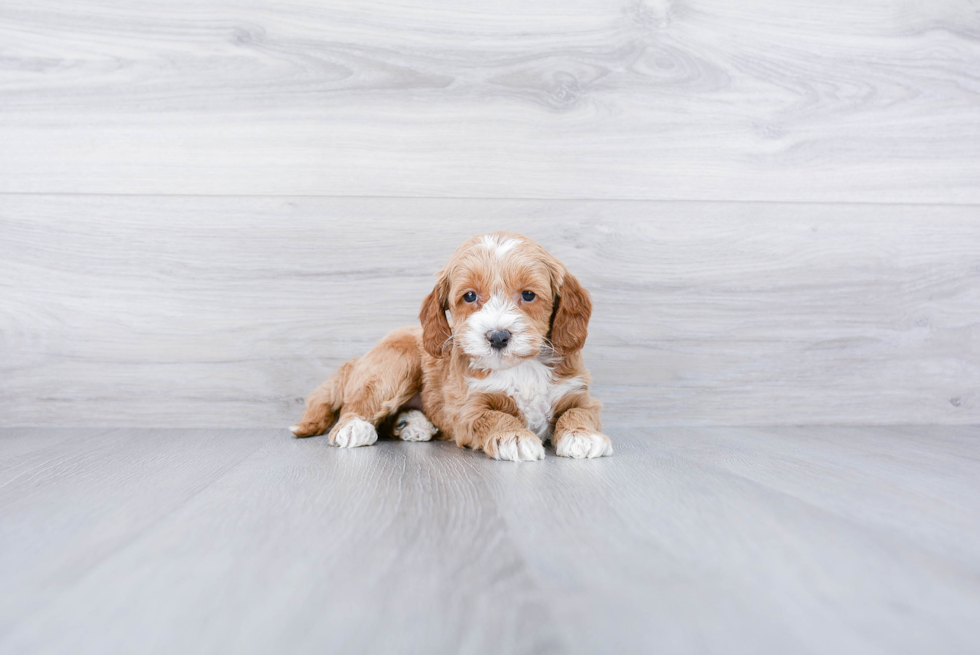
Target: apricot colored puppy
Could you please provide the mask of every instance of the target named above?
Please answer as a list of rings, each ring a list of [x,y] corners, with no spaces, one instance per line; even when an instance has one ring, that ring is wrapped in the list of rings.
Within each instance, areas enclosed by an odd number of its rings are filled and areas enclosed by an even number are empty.
[[[376,442],[379,430],[408,441],[428,441],[437,435],[501,460],[530,461],[544,458],[543,440],[552,439],[558,456],[592,458],[613,454],[611,440],[601,432],[600,403],[588,394],[590,379],[581,357],[591,311],[590,296],[560,262],[532,240],[517,234],[495,233],[472,238],[460,246],[439,274],[434,290],[424,299],[420,314],[421,326],[395,329],[364,356],[347,362],[309,396],[305,413],[291,431],[302,438],[329,432],[329,443],[342,447],[366,446]]]

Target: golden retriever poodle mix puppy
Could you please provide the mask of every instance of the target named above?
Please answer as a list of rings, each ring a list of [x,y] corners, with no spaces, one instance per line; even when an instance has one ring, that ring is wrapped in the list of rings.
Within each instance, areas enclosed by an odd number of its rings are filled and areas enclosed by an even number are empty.
[[[434,289],[423,301],[420,314],[421,327],[399,328],[378,342],[365,356],[348,361],[308,397],[305,414],[290,430],[302,438],[327,432],[330,444],[348,448],[375,444],[379,433],[410,441],[427,441],[435,437],[454,440],[459,446],[482,450],[492,458],[514,461],[538,461],[545,456],[543,441],[552,439],[557,456],[589,458],[612,455],[611,440],[601,432],[600,403],[589,394],[590,377],[581,357],[591,313],[590,295],[557,259],[528,237],[503,232],[473,237],[461,245],[439,273]]]

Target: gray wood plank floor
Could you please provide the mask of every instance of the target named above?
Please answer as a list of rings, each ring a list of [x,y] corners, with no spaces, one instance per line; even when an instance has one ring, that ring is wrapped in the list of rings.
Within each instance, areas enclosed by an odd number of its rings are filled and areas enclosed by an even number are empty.
[[[446,443],[414,444],[387,442],[350,452],[328,447],[324,439],[298,440],[275,430],[0,429],[0,651],[7,653],[252,652],[341,652],[976,653],[980,642],[980,427],[652,428],[622,424],[609,426],[618,450],[613,458],[587,462],[555,459],[524,465],[494,462]]]

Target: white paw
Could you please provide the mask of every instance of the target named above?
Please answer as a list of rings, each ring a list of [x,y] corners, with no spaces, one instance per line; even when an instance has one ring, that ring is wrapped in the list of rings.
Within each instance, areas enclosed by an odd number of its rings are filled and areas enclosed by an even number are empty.
[[[377,432],[372,424],[362,419],[354,418],[338,427],[334,439],[335,446],[346,448],[350,448],[374,444],[378,438]]]
[[[611,440],[606,436],[599,433],[573,432],[565,434],[556,444],[556,454],[563,457],[582,458],[594,458],[612,455],[613,451]]]
[[[508,434],[495,438],[496,444],[494,457],[499,460],[516,461],[532,461],[544,459],[545,455],[544,447],[538,436],[528,431],[526,434]]]
[[[438,430],[421,411],[415,410],[400,413],[398,416],[393,430],[394,436],[406,441],[427,441],[431,440]]]
[[[293,425],[289,427],[289,430],[294,434],[298,434],[300,430],[300,426],[297,424],[298,425]]]

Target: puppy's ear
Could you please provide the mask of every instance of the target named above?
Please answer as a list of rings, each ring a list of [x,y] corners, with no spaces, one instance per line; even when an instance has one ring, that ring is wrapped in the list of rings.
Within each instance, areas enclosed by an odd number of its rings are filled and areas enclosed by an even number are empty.
[[[434,357],[442,357],[445,353],[444,351],[450,343],[451,331],[446,316],[449,284],[447,275],[442,273],[432,292],[424,299],[419,316],[423,329],[423,335],[422,339],[425,350]]]
[[[583,288],[575,277],[562,267],[555,299],[555,305],[553,310],[550,339],[557,353],[562,356],[583,349],[587,336],[588,325],[592,310],[592,304],[588,292]]]

